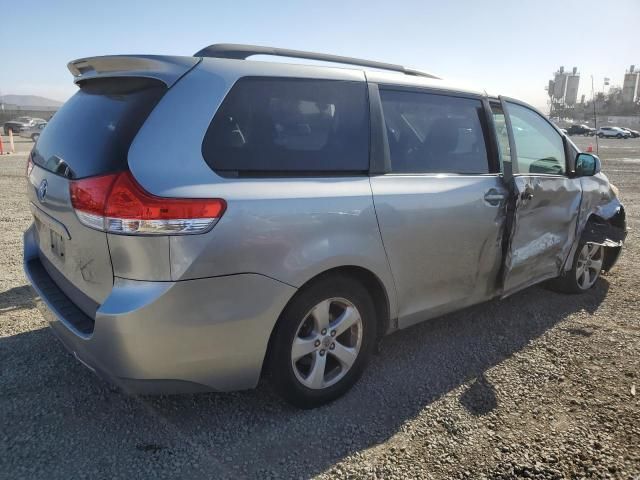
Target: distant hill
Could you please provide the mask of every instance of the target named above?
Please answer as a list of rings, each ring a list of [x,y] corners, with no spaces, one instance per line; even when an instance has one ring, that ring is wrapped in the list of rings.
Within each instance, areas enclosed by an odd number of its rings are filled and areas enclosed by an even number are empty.
[[[16,105],[22,108],[37,107],[59,107],[64,103],[43,97],[32,95],[13,95],[9,94],[7,95],[0,96],[0,102],[11,105]]]

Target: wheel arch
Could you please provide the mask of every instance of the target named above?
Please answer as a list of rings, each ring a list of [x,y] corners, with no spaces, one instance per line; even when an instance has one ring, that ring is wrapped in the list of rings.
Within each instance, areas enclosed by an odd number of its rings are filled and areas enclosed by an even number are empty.
[[[623,205],[619,204],[611,216],[606,217],[594,211],[590,213],[576,236],[576,240],[569,256],[566,261],[564,271],[570,269],[577,251],[577,247],[585,235],[598,243],[604,244],[605,248],[605,256],[603,264],[603,270],[608,271],[614,266],[622,250],[622,245],[626,232],[626,213]],[[619,245],[614,245],[614,242],[619,242]],[[611,242],[610,246],[605,244]]]
[[[378,339],[382,338],[385,334],[393,330],[393,326],[389,294],[382,280],[375,273],[368,269],[360,266],[352,265],[346,265],[329,269],[317,274],[311,278],[307,280],[289,300],[282,310],[280,315],[273,327],[268,342],[262,369],[262,373],[264,374],[269,361],[273,343],[283,313],[298,294],[304,290],[309,288],[320,280],[330,276],[345,276],[355,280],[362,284],[370,294],[375,307],[377,332]]]

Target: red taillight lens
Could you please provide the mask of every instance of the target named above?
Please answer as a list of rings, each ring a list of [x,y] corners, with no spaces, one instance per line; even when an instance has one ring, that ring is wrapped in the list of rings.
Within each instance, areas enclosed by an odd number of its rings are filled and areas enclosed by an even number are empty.
[[[129,172],[125,172],[118,177],[111,191],[104,216],[125,219],[159,220],[205,218],[220,218],[226,206],[225,201],[218,199],[179,199],[154,196],[145,191],[135,180]]]
[[[71,181],[70,186],[70,194],[73,207],[77,210],[95,215],[104,216],[105,208],[108,195],[114,183],[120,174],[113,174],[103,176]]]
[[[179,199],[154,196],[145,191],[135,180],[129,171],[121,173],[73,181],[70,186],[71,202],[80,221],[86,225],[113,233],[132,234],[172,234],[201,233],[211,229],[226,210],[226,202],[221,199]]]

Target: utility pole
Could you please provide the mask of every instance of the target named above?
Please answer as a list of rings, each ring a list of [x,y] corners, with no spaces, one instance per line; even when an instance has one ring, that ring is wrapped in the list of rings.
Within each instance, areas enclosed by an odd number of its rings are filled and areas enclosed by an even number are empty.
[[[594,117],[594,128],[596,132],[595,136],[596,146],[596,153],[599,154],[599,146],[597,130],[597,123],[596,102],[594,86],[594,78],[591,74],[592,92],[593,113]]]

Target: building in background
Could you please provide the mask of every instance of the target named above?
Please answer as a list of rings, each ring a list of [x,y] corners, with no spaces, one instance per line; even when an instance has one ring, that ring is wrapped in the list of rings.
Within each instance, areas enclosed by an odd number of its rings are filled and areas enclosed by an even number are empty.
[[[625,74],[624,79],[622,93],[622,99],[625,104],[632,104],[640,100],[640,71],[635,70],[635,65],[631,65],[629,69]]]
[[[572,73],[567,76],[566,85],[565,96],[564,100],[566,106],[574,106],[577,100],[580,76],[577,72],[577,67],[574,67]]]
[[[553,98],[559,101],[564,99],[565,92],[566,88],[567,78],[567,74],[564,70],[564,66],[560,66],[559,70],[554,74],[553,87],[553,93],[552,98]]]
[[[578,94],[580,75],[574,66],[571,72],[565,71],[564,66],[560,66],[559,70],[555,72],[553,80],[550,80],[547,87],[547,91],[550,98],[550,117],[558,117],[563,118],[571,115],[571,111],[576,104]]]
[[[49,120],[55,113],[58,109],[58,107],[48,106],[31,106],[27,107],[6,103],[2,103],[0,110],[0,127],[7,121],[14,120],[15,118],[24,116]]]

